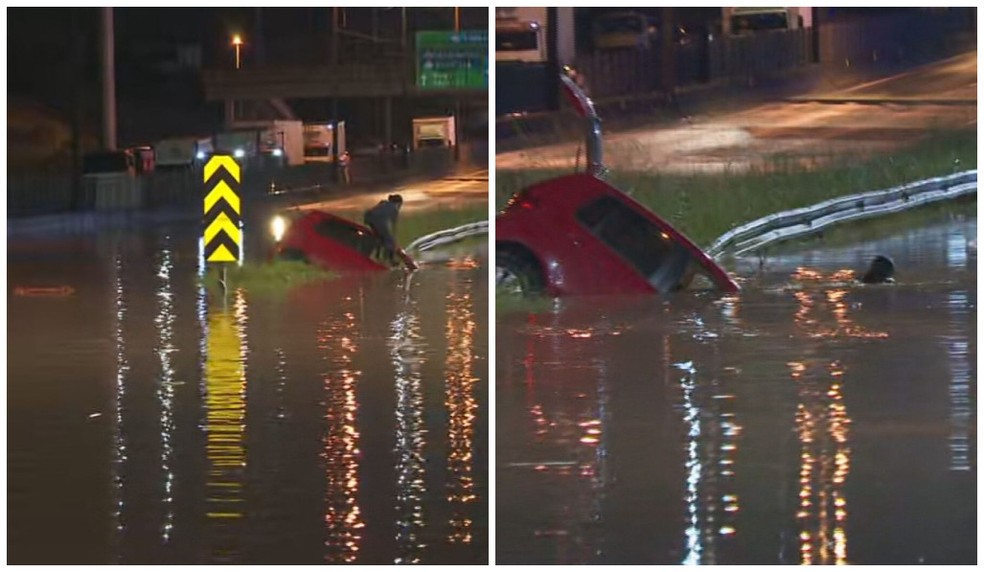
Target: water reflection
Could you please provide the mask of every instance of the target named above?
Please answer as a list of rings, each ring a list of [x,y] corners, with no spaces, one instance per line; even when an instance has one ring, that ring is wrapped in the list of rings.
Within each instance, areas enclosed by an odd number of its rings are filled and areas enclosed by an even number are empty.
[[[815,376],[811,370],[818,358],[808,355],[801,360],[788,363],[790,375],[797,388],[798,401],[795,420],[800,444],[800,456],[798,506],[796,517],[799,524],[799,551],[801,564],[847,564],[847,502],[845,485],[850,469],[851,450],[848,444],[850,419],[847,414],[843,391],[845,368],[841,362],[834,360],[826,364],[826,375]],[[793,319],[801,332],[812,338],[828,337],[889,338],[887,332],[870,332],[856,324],[849,315],[849,306],[846,300],[848,289],[836,286],[820,292],[836,324],[834,329],[824,327],[821,317],[812,317],[819,308],[811,292],[796,292],[795,297],[799,305]],[[837,284],[850,275],[843,271],[832,275],[827,283]],[[793,279],[808,273],[823,279],[822,273],[801,268]],[[811,348],[810,354],[817,355],[819,348]]]
[[[723,541],[735,538],[738,532],[737,522],[741,504],[737,492],[736,460],[742,427],[738,422],[735,410],[736,395],[726,390],[722,382],[713,372],[708,376],[701,376],[694,360],[673,364],[684,373],[680,380],[680,403],[686,435],[684,464],[685,480],[684,498],[687,525],[684,531],[684,551],[683,564],[716,564]],[[719,335],[696,314],[686,318],[693,339],[706,351],[716,352],[719,344]],[[674,358],[667,335],[664,344],[667,364]],[[691,354],[690,343],[681,343],[677,354]],[[727,306],[731,319],[737,321],[736,305],[732,303]]]
[[[324,394],[326,428],[323,440],[323,457],[326,483],[324,522],[325,528],[324,561],[328,563],[354,563],[358,558],[364,524],[359,504],[359,467],[361,456],[359,445],[359,433],[356,423],[358,408],[357,386],[361,378],[361,371],[355,369],[353,362],[358,351],[359,321],[355,313],[358,306],[357,296],[347,295],[336,301],[338,306],[336,314],[320,324],[317,333],[318,348],[326,355],[327,370],[322,374]]]
[[[114,391],[113,440],[113,464],[112,473],[113,505],[112,509],[113,521],[113,545],[111,551],[114,563],[119,563],[122,557],[122,538],[125,527],[124,512],[124,470],[127,459],[127,445],[124,428],[124,408],[127,380],[130,368],[127,358],[127,345],[124,325],[127,317],[128,307],[124,286],[123,255],[117,250],[113,258],[114,327],[114,339],[116,347],[116,377]]]
[[[194,280],[218,269],[194,256],[197,238],[191,230],[105,237],[77,261],[59,252],[11,266],[18,283],[70,283],[76,294],[56,300],[15,299],[23,334],[10,338],[10,354],[32,356],[13,363],[10,378],[11,437],[18,452],[11,464],[11,522],[16,561],[70,561],[136,563],[482,562],[486,506],[483,496],[486,457],[481,445],[484,371],[484,328],[483,271],[472,258],[420,271],[403,291],[398,273],[298,287],[280,297],[239,290],[224,295]]]
[[[972,469],[971,454],[972,420],[974,403],[971,385],[975,382],[969,357],[970,339],[967,335],[968,309],[970,302],[967,291],[958,290],[949,293],[947,302],[950,330],[942,339],[948,358],[947,362],[950,370],[949,403],[951,432],[948,444],[950,459],[950,469],[956,471],[968,471]]]
[[[162,540],[166,545],[170,540],[174,524],[174,488],[175,478],[172,460],[174,453],[174,425],[175,391],[174,368],[171,355],[176,349],[173,343],[175,315],[173,302],[174,294],[171,276],[173,269],[172,252],[170,248],[170,237],[165,235],[159,253],[159,261],[156,275],[158,284],[156,293],[158,309],[154,322],[157,328],[158,340],[155,350],[159,362],[160,370],[157,394],[160,406],[160,436],[161,442],[160,455],[160,465],[164,478],[162,501],[164,508],[164,521],[160,530]]]
[[[206,486],[206,514],[209,524],[212,561],[221,563],[234,562],[240,558],[242,529],[241,522],[244,518],[246,454],[245,440],[246,426],[246,397],[247,381],[245,373],[246,342],[245,334],[247,304],[244,291],[235,290],[232,312],[218,307],[210,309],[207,333],[207,358],[205,370],[207,396],[205,403],[206,456],[208,463]]]
[[[448,413],[448,472],[447,499],[451,505],[450,530],[447,540],[452,543],[470,544],[473,540],[473,505],[478,499],[475,490],[475,478],[473,474],[475,421],[478,405],[474,389],[479,379],[474,374],[474,339],[476,327],[471,289],[467,280],[454,281],[447,298],[447,317],[445,330],[448,347],[445,365],[445,403]]]
[[[538,486],[538,495],[552,497],[562,491],[556,499],[560,504],[544,514],[532,513],[528,516],[534,520],[532,534],[535,541],[548,543],[560,563],[589,562],[601,558],[604,552],[604,539],[597,527],[603,522],[605,494],[609,470],[608,392],[609,382],[609,365],[604,356],[596,354],[598,347],[612,331],[608,328],[564,328],[555,315],[547,324],[541,323],[540,316],[531,314],[526,317],[523,346],[523,400],[528,431],[506,437],[513,443],[530,442],[533,458],[507,463],[509,468]],[[574,352],[583,364],[561,382],[549,374],[564,362],[568,343],[575,344]]]
[[[423,455],[425,443],[424,406],[422,371],[427,358],[426,345],[421,329],[418,304],[412,290],[412,274],[405,278],[402,306],[390,325],[389,345],[391,362],[394,368],[396,401],[396,434],[395,451],[397,455],[396,537],[397,545],[396,563],[420,563],[425,545],[420,535],[425,525],[424,500],[427,491],[425,475],[426,463]]]
[[[907,230],[889,241],[836,250],[825,246],[750,269],[746,288],[737,297],[688,296],[662,300],[595,299],[565,302],[552,311],[501,317],[497,328],[497,484],[498,524],[497,559],[505,563],[788,563],[825,564],[909,562],[966,563],[976,561],[974,497],[976,467],[975,322],[976,257],[966,240],[975,225],[960,229],[961,240],[950,238],[951,226]],[[585,466],[581,448],[597,443],[607,446],[612,477],[594,492],[572,467]],[[860,285],[849,268],[863,268],[873,253],[889,252],[900,270],[895,285]],[[602,384],[609,386],[604,415],[584,414]],[[593,501],[603,506],[597,528],[582,527]],[[623,335],[605,335],[610,323]]]
[[[949,330],[943,337],[943,344],[947,353],[950,372],[949,403],[951,432],[948,444],[950,459],[950,471],[970,471],[972,467],[971,461],[972,445],[972,422],[974,403],[972,385],[975,381],[970,360],[970,345],[975,338],[968,335],[968,324],[974,321],[971,312],[974,303],[969,292],[961,289],[949,292],[946,302],[949,317]],[[968,234],[962,230],[950,233],[946,241],[946,259],[949,266],[956,268],[968,267],[969,258]],[[976,242],[976,231],[973,236]]]

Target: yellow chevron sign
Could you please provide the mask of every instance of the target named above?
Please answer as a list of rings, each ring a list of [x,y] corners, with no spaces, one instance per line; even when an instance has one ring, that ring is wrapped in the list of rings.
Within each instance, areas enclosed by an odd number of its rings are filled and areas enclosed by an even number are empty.
[[[240,186],[240,167],[232,157],[227,155],[216,155],[209,160],[204,169],[205,194],[204,199],[204,251],[207,262],[240,262],[243,234],[242,230],[241,205],[239,194]]]

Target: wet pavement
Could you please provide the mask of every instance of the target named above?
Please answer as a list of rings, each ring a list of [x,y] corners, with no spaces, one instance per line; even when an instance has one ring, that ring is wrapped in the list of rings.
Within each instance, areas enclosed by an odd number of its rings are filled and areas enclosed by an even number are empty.
[[[881,234],[845,247],[816,247],[737,265],[744,291],[734,296],[691,292],[670,298],[574,298],[557,301],[552,311],[499,315],[496,333],[496,558],[499,563],[704,563],[708,564],[975,563],[977,559],[976,372],[977,220],[972,216],[938,220],[915,229]],[[897,264],[897,285],[859,286],[849,280],[876,254],[889,254]]]
[[[487,561],[488,452],[487,273],[485,257],[463,254],[408,276],[400,272],[338,279],[296,287],[282,295],[232,291],[225,300],[198,288],[199,257],[194,227],[164,227],[141,233],[105,234],[47,240],[8,241],[8,562],[13,563],[483,563]]]
[[[364,192],[321,201],[307,203],[296,207],[301,210],[356,211],[362,211],[374,205],[380,199],[391,193],[399,194],[404,198],[403,212],[409,212],[439,208],[465,208],[488,203],[488,169],[472,169],[445,178],[394,185],[387,188],[385,192],[369,193]]]
[[[605,166],[618,171],[644,171],[721,173],[768,167],[770,161],[804,161],[811,165],[842,155],[881,153],[911,145],[925,137],[946,129],[977,129],[977,55],[975,51],[888,78],[833,91],[821,87],[796,99],[772,102],[737,111],[689,117],[675,124],[666,124],[607,135],[604,146]],[[496,169],[560,168],[573,169],[578,159],[580,140],[567,143],[496,154]]]

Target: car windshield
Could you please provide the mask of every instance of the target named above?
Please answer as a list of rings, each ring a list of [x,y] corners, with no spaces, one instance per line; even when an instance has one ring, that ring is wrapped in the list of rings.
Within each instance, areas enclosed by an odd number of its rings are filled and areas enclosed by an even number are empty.
[[[607,196],[590,203],[577,211],[576,217],[593,234],[622,257],[649,281],[662,295],[687,287],[696,272],[703,271],[688,251],[661,227],[614,197]]]
[[[319,235],[340,243],[359,252],[367,257],[371,257],[378,244],[376,236],[365,230],[336,219],[326,218],[317,223],[314,229]]]

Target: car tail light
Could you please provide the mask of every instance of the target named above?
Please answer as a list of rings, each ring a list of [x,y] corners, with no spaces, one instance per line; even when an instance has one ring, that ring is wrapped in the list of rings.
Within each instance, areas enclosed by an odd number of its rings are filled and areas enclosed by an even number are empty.
[[[532,198],[526,191],[521,191],[509,199],[504,210],[509,211],[519,208],[526,209],[535,209],[538,205],[537,201]]]

